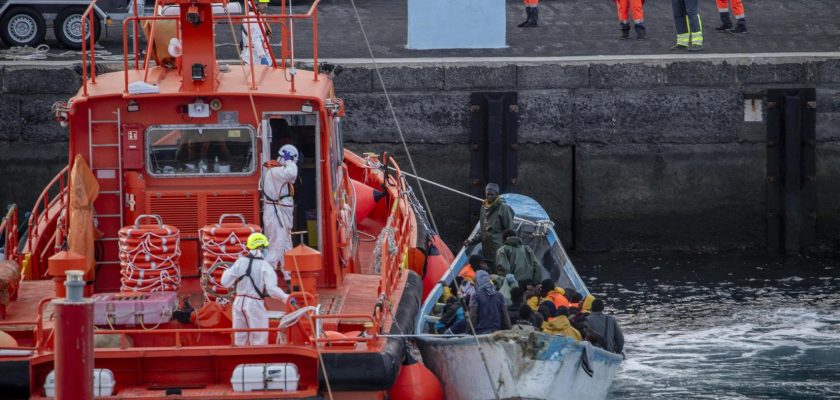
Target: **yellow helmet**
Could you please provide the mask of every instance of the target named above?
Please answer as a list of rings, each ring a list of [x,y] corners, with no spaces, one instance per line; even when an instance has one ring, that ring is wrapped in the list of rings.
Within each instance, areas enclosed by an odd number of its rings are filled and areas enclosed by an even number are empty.
[[[262,3],[268,3],[271,1],[269,0],[260,0],[257,2]]]
[[[252,250],[267,247],[269,246],[269,242],[267,237],[261,233],[253,233],[248,237],[247,242],[247,247]]]

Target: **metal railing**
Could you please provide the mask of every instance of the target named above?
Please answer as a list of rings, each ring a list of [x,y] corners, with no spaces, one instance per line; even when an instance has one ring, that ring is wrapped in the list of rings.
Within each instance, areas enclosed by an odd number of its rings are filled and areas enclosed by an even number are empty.
[[[35,269],[43,264],[48,251],[58,240],[55,234],[61,228],[57,226],[61,213],[69,208],[68,191],[70,165],[63,168],[45,187],[35,202],[28,221],[27,240],[27,249],[31,255],[30,264],[35,272],[44,272]],[[51,198],[51,192],[55,192],[55,196]],[[47,245],[41,241],[48,240]]]
[[[6,215],[0,223],[0,238],[4,238],[5,259],[12,260],[19,263],[18,242],[18,227],[17,206],[13,204],[9,209]]]
[[[393,199],[383,232],[379,235],[391,235],[391,238],[385,237],[379,245],[381,253],[380,257],[381,275],[379,294],[384,294],[387,299],[392,299],[393,291],[400,278],[406,264],[407,251],[411,232],[410,221],[410,209],[407,196],[408,190],[408,185],[398,166],[392,157],[386,157],[384,162],[393,164],[393,174],[385,174],[386,184],[396,189],[398,193],[397,197]],[[396,251],[390,250],[390,239],[393,239]]]
[[[213,15],[213,22],[232,22],[241,23],[258,22],[266,44],[269,40],[262,23],[272,23],[281,25],[281,61],[279,66],[270,46],[266,46],[272,59],[271,67],[284,69],[290,66],[294,67],[291,62],[294,56],[290,48],[294,45],[289,22],[295,20],[312,20],[312,45],[314,81],[319,81],[318,40],[318,6],[321,0],[315,0],[305,14],[286,14],[286,0],[281,0],[281,15],[248,15],[247,10],[254,7],[254,0],[248,0],[245,5],[246,15]],[[179,16],[162,16],[158,15],[144,16],[138,15],[135,6],[134,15],[123,20],[123,52],[124,92],[128,94],[129,76],[129,54],[133,55],[135,70],[146,69],[144,80],[148,77],[148,71],[150,67],[150,58],[154,45],[154,21],[175,21],[180,24]],[[91,35],[89,50],[86,40],[82,42],[83,95],[88,96],[88,74],[91,83],[96,83],[94,36]],[[137,36],[139,32],[139,25],[147,21],[153,21],[145,57],[141,57]],[[83,20],[88,18],[91,27],[96,13],[92,11],[97,0],[93,0],[83,15]],[[159,6],[174,3],[170,0],[156,0],[153,13],[157,13]],[[252,88],[256,88],[256,75],[254,71],[254,62],[250,62]],[[129,52],[129,38],[128,31],[130,25],[133,31],[133,54]],[[295,75],[290,76],[290,92],[295,93]],[[87,34],[88,24],[82,24],[82,38]],[[90,75],[87,71],[88,59],[90,59]],[[251,49],[254,44],[249,41],[248,45]],[[180,32],[180,26],[176,26],[176,31]],[[141,58],[145,61],[140,63]]]

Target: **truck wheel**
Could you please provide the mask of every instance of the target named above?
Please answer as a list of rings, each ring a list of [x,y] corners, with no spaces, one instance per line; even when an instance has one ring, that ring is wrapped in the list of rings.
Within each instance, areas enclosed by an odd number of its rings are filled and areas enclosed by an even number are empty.
[[[42,15],[33,9],[26,7],[14,7],[5,12],[0,22],[0,36],[7,46],[27,46],[34,47],[42,43],[45,37],[46,31],[46,23]]]
[[[57,17],[54,23],[54,32],[57,39],[63,46],[70,49],[77,50],[82,48],[82,16],[86,8],[80,7],[67,7]],[[93,33],[94,37],[94,41],[97,41],[101,33],[101,23],[99,17],[95,15]],[[90,39],[90,29],[88,26],[86,39]],[[84,23],[89,24],[87,20]]]

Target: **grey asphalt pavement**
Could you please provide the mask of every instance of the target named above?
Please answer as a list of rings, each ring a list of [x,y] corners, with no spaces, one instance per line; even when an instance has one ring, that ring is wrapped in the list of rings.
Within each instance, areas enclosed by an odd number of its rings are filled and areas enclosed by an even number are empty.
[[[406,0],[355,0],[376,58],[457,57],[538,57],[616,55],[640,55],[668,53],[675,39],[670,0],[648,0],[645,8],[648,31],[648,41],[620,40],[614,3],[610,0],[543,0],[540,5],[540,27],[527,29],[515,27],[525,18],[522,2],[507,0],[507,49],[493,49],[406,50]],[[840,52],[840,0],[744,0],[750,33],[743,35],[716,33],[713,28],[719,24],[715,2],[711,0],[701,0],[701,15],[706,33],[706,53]],[[349,0],[323,0],[319,9],[319,51],[321,59],[340,58],[368,58],[368,53]],[[311,58],[311,21],[295,23],[296,41],[296,58]],[[121,29],[112,26],[107,37],[103,34],[102,45],[113,53],[122,53]],[[223,44],[232,42],[229,32],[222,28],[217,34],[220,58],[235,58],[236,52],[234,46]],[[296,12],[305,12],[308,4],[295,5]],[[51,40],[54,53],[65,51]]]

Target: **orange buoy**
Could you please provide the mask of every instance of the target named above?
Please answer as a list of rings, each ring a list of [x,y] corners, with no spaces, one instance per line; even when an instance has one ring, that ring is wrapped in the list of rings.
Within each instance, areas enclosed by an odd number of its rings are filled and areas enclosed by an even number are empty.
[[[349,179],[354,188],[356,205],[356,213],[355,218],[357,224],[366,218],[373,210],[378,202],[385,194],[384,192],[376,190],[373,188],[353,179]]]
[[[7,333],[2,331],[0,331],[0,348],[9,348],[18,347],[18,343],[16,339]]]
[[[440,382],[437,378],[430,370],[407,354],[398,376],[395,382],[389,391],[390,398],[404,400],[440,400],[444,399],[443,390]]]
[[[440,281],[444,274],[449,269],[449,264],[446,260],[440,253],[435,246],[430,246],[430,254],[427,259],[425,275],[423,277],[423,295],[424,297],[430,293],[436,284]]]

